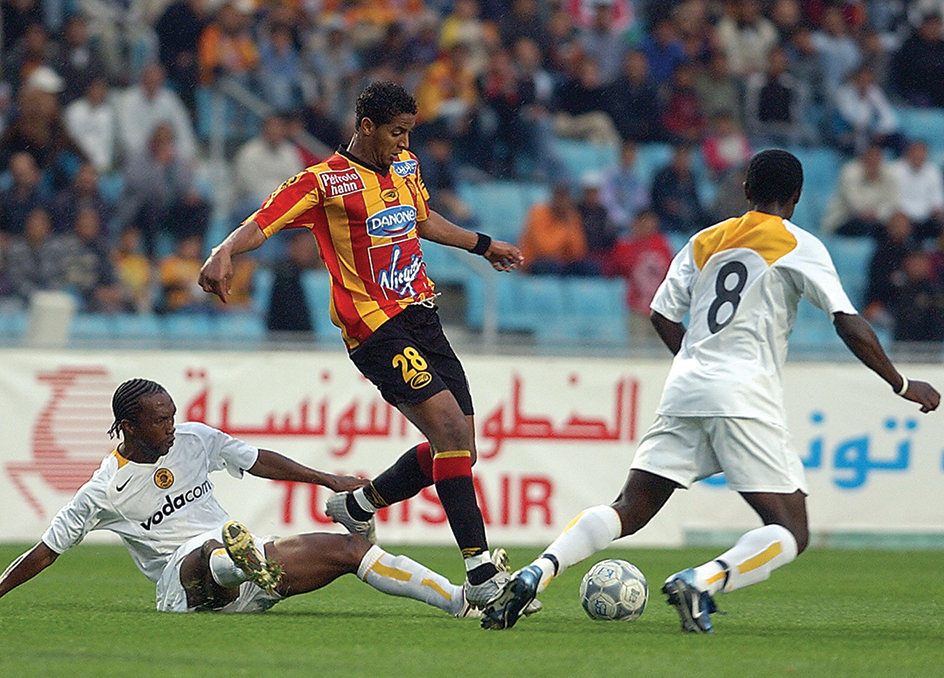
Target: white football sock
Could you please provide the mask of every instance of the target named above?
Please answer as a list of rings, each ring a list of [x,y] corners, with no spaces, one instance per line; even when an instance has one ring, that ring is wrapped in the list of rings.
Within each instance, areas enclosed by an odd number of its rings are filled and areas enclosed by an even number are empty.
[[[727,593],[768,579],[772,571],[791,562],[796,558],[798,549],[795,538],[791,532],[781,525],[771,524],[743,534],[733,547],[710,562],[695,568],[696,584],[700,590],[706,590],[711,594],[719,592]]]
[[[584,510],[577,516],[544,552],[556,559],[557,566],[556,571],[554,561],[542,555],[532,563],[541,568],[543,575],[537,592],[543,591],[552,578],[562,573],[568,568],[604,548],[620,536],[622,529],[620,517],[611,506],[601,505]]]
[[[236,587],[249,579],[241,568],[237,567],[225,549],[220,547],[212,552],[209,561],[210,572],[212,577],[217,583],[226,588]]]
[[[352,492],[355,500],[360,508],[369,513],[375,513],[378,509],[367,499],[365,492],[364,487],[360,487]]]
[[[452,615],[460,614],[464,605],[464,597],[461,586],[454,585],[446,578],[405,556],[394,556],[386,552],[378,546],[374,545],[369,550],[360,563],[357,573],[358,577],[377,590],[390,595],[412,598],[436,607]]]

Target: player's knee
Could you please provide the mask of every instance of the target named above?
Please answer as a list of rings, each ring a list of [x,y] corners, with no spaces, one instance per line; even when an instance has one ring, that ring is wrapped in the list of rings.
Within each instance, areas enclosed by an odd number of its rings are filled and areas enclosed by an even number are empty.
[[[796,541],[797,547],[797,554],[803,553],[809,545],[809,533],[808,528],[804,525],[800,526],[796,526],[789,528]]]
[[[338,535],[342,542],[336,553],[339,563],[346,571],[356,573],[364,557],[370,549],[372,545],[368,540],[360,535],[354,534]]]
[[[468,450],[472,445],[471,430],[464,416],[460,415],[444,415],[438,422],[436,434],[437,441],[434,446],[437,451]]]

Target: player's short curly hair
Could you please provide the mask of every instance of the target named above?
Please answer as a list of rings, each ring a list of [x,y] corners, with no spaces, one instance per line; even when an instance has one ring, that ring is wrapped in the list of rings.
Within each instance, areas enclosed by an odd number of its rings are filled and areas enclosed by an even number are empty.
[[[753,202],[764,204],[786,204],[803,186],[803,170],[799,159],[793,154],[783,150],[773,149],[760,152],[751,159],[746,173],[745,186],[746,193]]]
[[[112,409],[115,419],[108,432],[110,437],[113,437],[121,432],[121,422],[125,420],[132,420],[141,410],[141,398],[154,393],[167,393],[166,389],[158,383],[146,379],[136,378],[124,382],[116,389],[112,399]]]
[[[412,114],[417,114],[417,104],[415,98],[400,85],[389,81],[376,81],[369,84],[358,96],[355,106],[356,124],[358,128],[364,118],[368,118],[376,125],[383,125],[392,121],[395,116],[405,113]]]

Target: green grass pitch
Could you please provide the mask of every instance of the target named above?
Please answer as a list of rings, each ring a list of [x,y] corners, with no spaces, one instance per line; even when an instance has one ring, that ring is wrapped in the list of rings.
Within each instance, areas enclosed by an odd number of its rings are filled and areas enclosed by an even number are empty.
[[[658,588],[668,574],[716,555],[714,550],[608,550],[569,570],[543,593],[544,611],[506,631],[482,631],[475,620],[456,620],[414,601],[383,596],[349,575],[318,592],[290,599],[261,615],[161,614],[154,610],[154,588],[137,571],[121,546],[82,545],[63,555],[52,567],[0,600],[0,678],[27,676],[216,677],[363,676],[404,678],[530,676],[553,678],[664,676],[825,676],[944,676],[944,553],[937,551],[876,551],[812,550],[762,584],[716,599],[726,614],[713,617],[717,633],[708,637],[682,634],[676,612],[667,606]],[[578,603],[578,581],[593,562],[607,557],[623,558],[639,566],[649,579],[650,599],[646,612],[635,622],[595,622],[586,617]],[[455,548],[390,547],[392,553],[405,553],[457,581],[463,573]],[[513,566],[520,566],[538,553],[538,548],[509,549]],[[26,549],[24,545],[1,545],[1,568]]]

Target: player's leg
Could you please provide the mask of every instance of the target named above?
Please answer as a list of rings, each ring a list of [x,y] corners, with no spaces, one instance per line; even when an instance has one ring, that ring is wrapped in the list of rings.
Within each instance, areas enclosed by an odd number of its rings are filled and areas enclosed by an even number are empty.
[[[221,541],[211,540],[191,552],[182,560],[179,570],[179,576],[187,597],[187,607],[193,609],[218,609],[235,600],[239,594],[238,584],[245,580],[232,579],[228,585],[222,585],[212,573],[210,563],[213,553],[219,551],[225,554],[225,549]],[[228,570],[237,570],[236,566],[231,561]]]
[[[356,534],[343,535],[320,533],[313,533],[278,539],[266,545],[266,556],[282,565],[283,573],[278,592],[285,597],[317,590],[344,574],[353,573],[372,587],[389,595],[407,597],[424,602],[455,616],[462,612],[464,605],[462,587],[454,585],[447,579],[406,556],[390,554]]]

